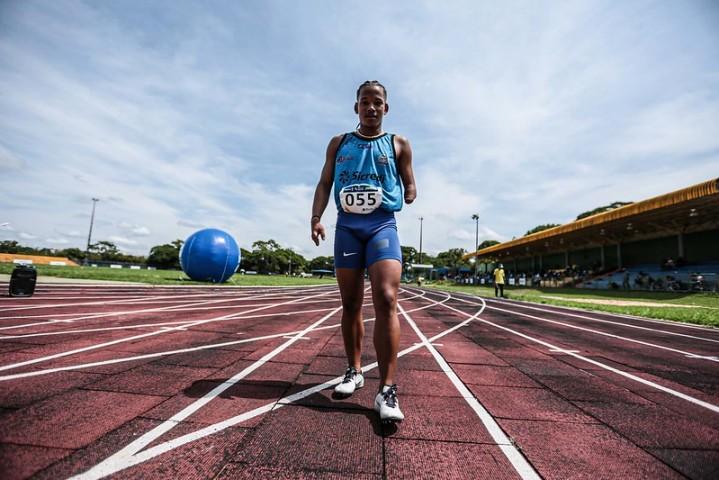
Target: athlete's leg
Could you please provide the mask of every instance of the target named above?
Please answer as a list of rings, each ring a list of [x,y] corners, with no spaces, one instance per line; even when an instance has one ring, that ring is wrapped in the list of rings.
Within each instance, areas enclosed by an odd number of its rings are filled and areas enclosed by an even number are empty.
[[[349,366],[353,366],[358,372],[361,367],[361,351],[364,332],[364,325],[362,317],[362,308],[364,292],[364,269],[352,268],[336,268],[336,275],[342,300],[342,313],[341,326],[344,344]]]
[[[369,268],[369,272],[372,289],[372,295],[376,318],[375,321],[373,338],[378,360],[380,375],[380,387],[393,384],[397,365],[397,355],[399,350],[400,328],[397,312],[397,297],[401,276],[402,267],[400,262],[394,259],[384,259],[373,263]]]

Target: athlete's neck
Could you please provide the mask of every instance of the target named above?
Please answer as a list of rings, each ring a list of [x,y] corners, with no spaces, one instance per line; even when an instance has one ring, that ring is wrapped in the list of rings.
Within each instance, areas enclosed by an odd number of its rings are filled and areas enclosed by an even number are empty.
[[[361,126],[355,130],[360,135],[365,138],[376,138],[385,135],[381,127],[374,129],[369,129],[363,126]]]

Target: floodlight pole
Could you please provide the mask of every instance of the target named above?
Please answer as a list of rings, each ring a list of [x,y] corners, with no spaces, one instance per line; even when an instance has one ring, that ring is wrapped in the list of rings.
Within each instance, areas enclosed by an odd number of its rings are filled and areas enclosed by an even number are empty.
[[[422,243],[423,223],[423,217],[419,217],[420,223],[420,229],[419,250],[419,259],[418,263],[422,265]]]
[[[476,280],[478,273],[478,264],[479,266],[478,258],[476,253],[478,250],[478,221],[479,217],[478,214],[473,214],[471,218],[475,220],[476,227],[475,242],[475,280]]]
[[[96,204],[99,200],[98,198],[92,198],[93,203],[90,226],[89,231],[87,244],[86,251],[86,256],[85,260],[87,264],[89,255],[89,251],[91,244],[91,238],[94,220],[94,219]]]

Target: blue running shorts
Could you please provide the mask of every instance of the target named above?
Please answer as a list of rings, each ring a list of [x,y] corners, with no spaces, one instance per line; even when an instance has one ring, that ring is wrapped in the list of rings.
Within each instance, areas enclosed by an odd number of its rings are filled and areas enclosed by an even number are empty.
[[[402,263],[402,257],[396,222],[393,212],[378,209],[368,214],[356,214],[339,211],[335,231],[334,258],[335,268],[342,268],[363,269],[380,260],[394,259]]]

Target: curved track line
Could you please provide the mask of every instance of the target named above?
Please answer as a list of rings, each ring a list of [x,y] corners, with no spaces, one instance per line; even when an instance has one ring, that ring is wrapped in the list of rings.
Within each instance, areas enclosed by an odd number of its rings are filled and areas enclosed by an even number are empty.
[[[489,299],[490,303],[498,303],[504,305],[510,305],[518,307],[574,317],[602,323],[605,323],[637,329],[646,330],[653,332],[705,341],[710,342],[719,343],[719,339],[714,339],[679,333],[666,330],[647,327],[619,322],[572,313],[554,310],[527,305],[523,303],[506,302]],[[692,325],[692,327],[699,328],[703,328],[709,332],[709,328],[696,325]],[[668,323],[670,321],[661,321],[664,326],[673,325]],[[603,314],[612,316],[616,314],[602,312]],[[454,296],[455,299],[462,301],[462,297]],[[676,325],[686,326],[685,324],[677,323]],[[640,319],[640,317],[628,317],[631,318]],[[626,318],[623,315],[619,318]],[[642,319],[645,320],[652,320],[650,319]],[[490,306],[489,308],[495,308]]]
[[[88,470],[71,478],[84,480],[99,479],[130,467],[144,462],[186,444],[213,434],[257,416],[292,403],[338,383],[342,380],[344,376],[339,376],[327,382],[272,402],[244,413],[166,442],[162,443],[143,451],[135,448],[140,442],[144,446],[150,444],[142,436],[124,448]],[[470,318],[431,338],[432,342],[468,324],[474,318]],[[416,344],[398,353],[398,358],[425,346],[422,344]],[[445,300],[439,301],[429,300],[431,304],[414,310],[420,310],[441,304],[449,299],[449,294]],[[368,371],[377,367],[377,362],[362,367],[362,371]],[[128,454],[133,449],[134,453]]]
[[[82,306],[123,304],[130,303],[135,301],[164,300],[178,299],[178,295],[159,295],[157,296],[137,296],[127,299],[104,301],[73,303],[55,304],[45,305],[47,304],[13,307],[0,309],[0,313],[8,311],[25,310],[47,308],[58,308]],[[216,292],[209,292],[187,295],[185,295],[179,298],[196,298],[212,296],[217,296]],[[288,292],[273,292],[271,293],[266,293],[262,296],[284,295]],[[229,291],[226,295],[231,298]],[[306,289],[312,291],[317,289]]]
[[[529,462],[520,452],[501,428],[494,418],[464,384],[427,337],[423,334],[414,321],[402,307],[398,305],[400,311],[420,339],[422,344],[429,350],[442,370],[448,377],[454,386],[476,414],[495,442],[522,479],[529,480],[537,480],[541,478]],[[486,309],[486,304],[483,300],[480,310],[472,317],[477,317]]]
[[[106,360],[82,364],[72,365],[8,375],[0,376],[0,381],[4,381],[37,376],[63,371],[74,370],[93,367],[159,357],[191,352],[247,343],[264,340],[289,336],[299,333],[299,331],[292,331],[232,341],[174,350]],[[269,316],[286,315],[300,313],[306,313],[309,311],[304,310],[296,312],[285,312],[274,314],[266,314]],[[334,325],[319,327],[312,331],[336,328],[342,325],[339,324]],[[421,295],[416,295],[405,300],[426,296],[423,292]],[[374,317],[364,320],[365,323],[374,321]],[[263,315],[256,316],[238,317],[239,318],[255,318]]]
[[[715,413],[719,413],[719,406],[710,403],[642,378],[632,374],[583,356],[571,350],[561,348],[544,341],[520,332],[484,319],[479,318],[476,320],[525,339],[542,345],[548,348],[565,354],[594,365],[622,376],[664,392],[692,403],[707,409]],[[453,307],[444,304],[441,306],[463,314],[468,317],[469,314]]]
[[[506,309],[493,306],[489,306],[486,308],[529,318],[543,322],[546,322],[599,335],[605,336],[628,342],[640,344],[646,346],[680,354],[689,358],[698,358],[715,362],[719,362],[719,358],[709,356],[705,356],[698,354],[660,345],[655,344],[606,332],[570,324],[558,321],[535,316],[524,313]],[[474,302],[468,301],[457,297],[454,298],[469,304],[478,305]],[[562,313],[549,311],[551,313],[560,314]]]
[[[3,371],[43,362],[54,359],[98,349],[112,345],[175,331],[226,319],[238,314],[234,313],[215,318],[197,321],[182,326],[174,327],[166,327],[157,331],[123,338],[107,342],[47,356],[39,358],[0,367],[0,371]],[[295,299],[290,301],[282,302],[249,310],[241,313],[245,314],[266,309],[294,303],[299,300]],[[329,291],[312,296],[323,296],[334,292]]]

